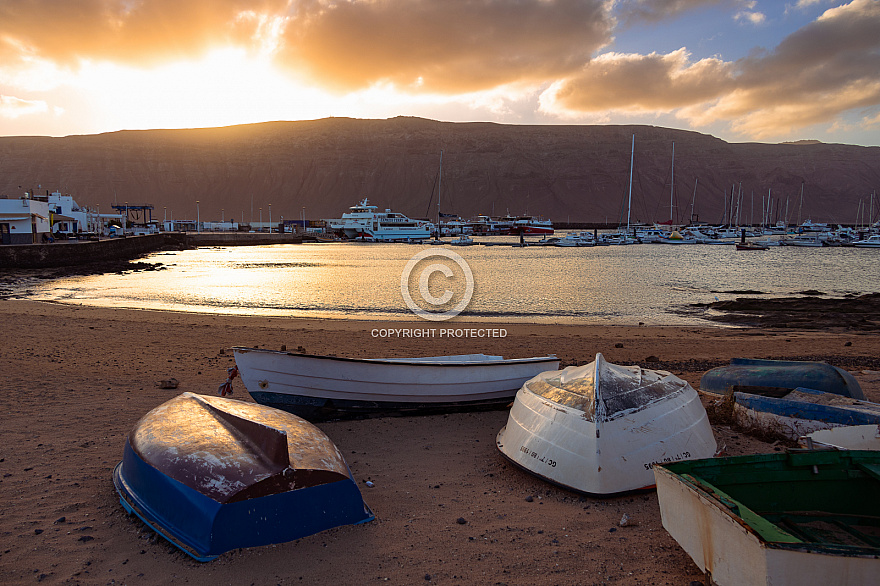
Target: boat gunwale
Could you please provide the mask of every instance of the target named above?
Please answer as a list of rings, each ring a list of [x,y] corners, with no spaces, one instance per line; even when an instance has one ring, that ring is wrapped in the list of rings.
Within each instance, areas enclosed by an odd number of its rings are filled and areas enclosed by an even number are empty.
[[[726,516],[745,529],[747,533],[756,538],[762,546],[768,549],[785,550],[828,555],[880,559],[880,547],[846,545],[837,543],[804,541],[765,517],[769,515],[795,514],[794,511],[759,512],[732,496],[717,486],[714,481],[704,478],[699,470],[692,470],[677,472],[669,468],[698,466],[704,460],[687,460],[677,462],[659,464],[654,467],[655,478],[659,474],[666,476],[674,483],[683,485],[698,498],[708,502],[717,511]],[[832,458],[839,453],[839,457],[851,460],[861,452],[874,456],[871,451],[805,450],[794,449],[782,454],[763,454],[752,456],[737,456],[732,458],[744,462],[751,459],[756,462],[796,458],[812,454],[820,454]],[[788,542],[769,540],[764,536],[778,532],[793,536],[798,541]],[[771,527],[756,527],[741,515],[741,510],[745,510],[749,517],[758,516],[760,526],[767,522]],[[820,455],[817,465],[827,464]],[[828,514],[831,518],[844,515]],[[706,459],[711,461],[719,459]]]
[[[308,354],[286,351],[280,351],[260,348],[232,347],[233,352],[243,354],[251,352],[283,356],[355,363],[373,365],[428,366],[472,367],[479,366],[504,366],[516,364],[523,364],[547,362],[560,362],[559,358],[554,355],[535,357],[485,360],[453,361],[434,360],[410,357],[394,358],[357,358]]]

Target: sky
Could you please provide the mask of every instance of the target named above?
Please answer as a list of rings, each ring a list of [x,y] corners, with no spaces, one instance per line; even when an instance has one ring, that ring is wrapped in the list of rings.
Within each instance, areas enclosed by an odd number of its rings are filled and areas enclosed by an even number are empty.
[[[513,124],[645,124],[696,131],[734,142],[778,142],[807,140],[880,147],[880,0],[380,0],[0,0],[0,136],[61,136],[133,129],[210,127],[279,120],[308,120],[328,117],[389,118],[402,115],[457,122],[483,121]]]

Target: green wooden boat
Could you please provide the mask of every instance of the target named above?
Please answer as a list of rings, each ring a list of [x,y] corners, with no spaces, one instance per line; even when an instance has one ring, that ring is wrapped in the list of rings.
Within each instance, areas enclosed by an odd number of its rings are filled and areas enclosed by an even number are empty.
[[[721,586],[788,584],[807,585],[880,584],[880,451],[821,451],[793,450],[787,453],[683,461],[654,467],[663,525],[713,583]]]

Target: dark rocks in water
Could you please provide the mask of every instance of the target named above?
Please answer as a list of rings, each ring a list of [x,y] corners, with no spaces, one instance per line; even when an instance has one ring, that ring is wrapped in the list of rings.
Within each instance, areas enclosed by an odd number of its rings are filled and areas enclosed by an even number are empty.
[[[841,328],[866,331],[874,331],[880,327],[880,293],[871,293],[858,296],[838,299],[827,299],[814,296],[764,299],[756,298],[745,298],[690,305],[693,309],[711,309],[722,313],[718,315],[706,315],[706,319],[726,323],[758,327],[825,330],[831,328]]]

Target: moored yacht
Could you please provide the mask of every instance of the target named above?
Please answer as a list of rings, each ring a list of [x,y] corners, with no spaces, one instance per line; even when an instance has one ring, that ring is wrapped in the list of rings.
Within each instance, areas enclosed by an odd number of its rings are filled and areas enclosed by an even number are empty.
[[[853,246],[861,248],[880,248],[880,235],[870,235],[867,239],[857,241],[853,243]]]
[[[553,234],[554,230],[551,221],[535,218],[531,216],[519,216],[513,223],[509,230],[508,234],[512,235],[525,234]]]
[[[387,209],[383,212],[379,212],[377,206],[368,204],[368,199],[364,198],[359,204],[349,207],[350,211],[343,214],[341,219],[331,219],[325,220],[333,231],[344,233],[346,237],[352,239],[359,238],[376,241],[415,240],[429,238],[436,227],[430,221],[424,220],[411,219],[403,214]]]

